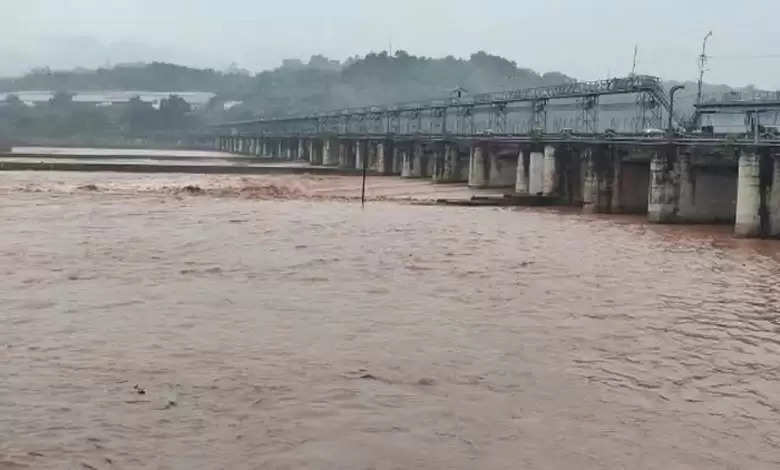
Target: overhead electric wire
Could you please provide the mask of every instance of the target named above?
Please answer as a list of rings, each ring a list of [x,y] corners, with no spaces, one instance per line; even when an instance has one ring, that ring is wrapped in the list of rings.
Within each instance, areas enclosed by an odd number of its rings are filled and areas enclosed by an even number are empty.
[[[765,54],[763,55],[724,55],[708,56],[709,59],[724,60],[741,60],[764,59],[780,59],[780,54]]]

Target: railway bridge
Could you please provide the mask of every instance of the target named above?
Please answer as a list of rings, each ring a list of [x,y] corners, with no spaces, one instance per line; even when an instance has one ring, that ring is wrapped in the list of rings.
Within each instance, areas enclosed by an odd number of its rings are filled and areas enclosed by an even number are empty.
[[[473,188],[504,188],[516,194],[537,196],[564,204],[581,205],[584,211],[610,213],[645,213],[653,223],[733,223],[738,237],[780,237],[780,139],[760,134],[757,122],[753,133],[721,135],[684,132],[685,120],[673,111],[673,102],[657,77],[635,76],[591,82],[575,82],[556,86],[489,93],[418,102],[344,109],[336,111],[220,124],[211,129],[217,150],[281,160],[307,161],[312,165],[332,166],[406,178],[430,178],[433,183],[466,183]],[[756,117],[761,107],[744,105]],[[709,104],[702,112],[717,112],[717,105]]]

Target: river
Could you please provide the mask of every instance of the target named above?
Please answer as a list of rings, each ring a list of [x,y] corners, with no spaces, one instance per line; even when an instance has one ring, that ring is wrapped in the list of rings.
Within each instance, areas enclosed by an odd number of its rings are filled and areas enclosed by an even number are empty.
[[[370,200],[364,210],[354,200],[359,183],[347,177],[211,177],[7,172],[0,181],[0,376],[0,468],[140,468],[387,469],[648,468],[758,469],[780,467],[780,242],[733,240],[727,227],[650,226],[638,217],[589,216],[551,209],[462,208],[418,206],[396,201],[404,190],[423,191],[423,184],[377,178],[370,181]]]

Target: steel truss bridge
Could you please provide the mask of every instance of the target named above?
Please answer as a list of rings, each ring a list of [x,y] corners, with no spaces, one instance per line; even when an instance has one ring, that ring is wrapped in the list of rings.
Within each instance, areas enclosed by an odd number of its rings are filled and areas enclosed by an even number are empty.
[[[571,117],[565,129],[575,133],[596,135],[605,127],[599,123],[600,111],[614,109],[633,111],[630,133],[638,133],[647,128],[662,128],[670,110],[670,102],[659,78],[645,75],[636,75],[627,77],[587,82],[574,82],[553,86],[486,93],[445,99],[353,108],[297,116],[281,117],[220,124],[214,128],[224,134],[227,129],[232,135],[255,136],[373,135],[389,136],[420,135],[463,136],[493,135],[500,136],[543,134],[550,131],[549,119],[551,111],[562,111]],[[634,95],[634,103],[600,103],[602,98],[611,95]]]

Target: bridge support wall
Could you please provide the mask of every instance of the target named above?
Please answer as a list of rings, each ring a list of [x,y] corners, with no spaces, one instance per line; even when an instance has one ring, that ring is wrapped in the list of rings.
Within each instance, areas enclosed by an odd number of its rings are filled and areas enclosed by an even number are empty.
[[[623,153],[619,152],[614,148],[606,146],[594,146],[583,151],[580,156],[583,170],[583,211],[591,213],[648,213],[648,201],[650,172],[649,165],[641,161],[627,161]]]
[[[695,159],[689,149],[668,147],[656,152],[651,161],[648,217],[651,222],[658,223],[716,223],[733,222],[738,216],[737,203],[738,179],[732,168],[722,165],[695,165]]]
[[[648,207],[650,176],[650,168],[648,163],[630,162],[622,161],[619,156],[615,162],[616,168],[616,177],[613,181],[613,187],[617,189],[613,191],[611,205],[611,213],[617,213],[643,214],[648,212]]]

